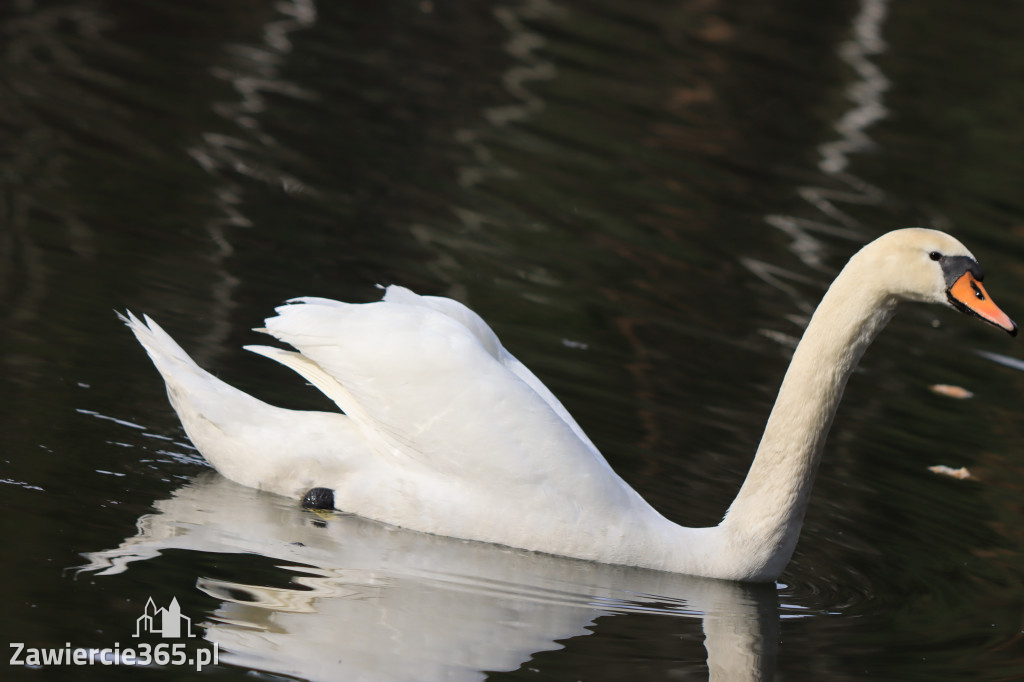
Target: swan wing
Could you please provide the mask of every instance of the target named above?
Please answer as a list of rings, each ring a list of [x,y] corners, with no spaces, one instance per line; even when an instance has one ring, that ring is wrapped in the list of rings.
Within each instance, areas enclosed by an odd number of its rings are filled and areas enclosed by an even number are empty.
[[[334,401],[350,418],[377,454],[402,468],[498,486],[542,486],[565,483],[577,494],[590,491],[602,496],[625,486],[559,403],[531,372],[503,349],[491,329],[474,313],[450,299],[423,297],[392,287],[383,301],[365,304],[351,304],[312,298],[299,299],[277,309],[278,315],[265,321],[267,332],[298,350],[299,354],[262,347],[251,348],[296,370]]]
[[[468,307],[450,298],[433,296],[421,296],[404,287],[393,285],[386,288],[384,300],[428,307],[444,314],[459,322],[476,337],[487,351],[510,371],[523,381],[570,427],[580,440],[593,450],[594,454],[602,459],[597,449],[578,424],[552,392],[522,363],[504,348],[495,333],[478,314]]]

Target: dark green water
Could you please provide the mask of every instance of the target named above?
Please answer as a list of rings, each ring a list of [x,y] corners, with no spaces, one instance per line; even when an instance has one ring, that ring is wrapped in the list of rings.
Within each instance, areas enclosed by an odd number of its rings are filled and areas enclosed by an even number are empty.
[[[1024,408],[1020,342],[946,309],[906,307],[868,352],[836,418],[796,556],[776,586],[757,589],[576,562],[394,530],[344,515],[317,516],[286,500],[237,487],[213,473],[186,441],[154,369],[112,311],[127,308],[156,317],[203,366],[243,389],[283,406],[321,409],[327,403],[290,372],[240,350],[275,305],[298,294],[371,301],[380,282],[462,299],[489,320],[508,347],[553,389],[624,478],[671,519],[690,525],[715,524],[742,482],[796,338],[831,277],[860,244],[889,229],[915,224],[949,230],[968,245],[986,268],[988,291],[1011,316],[1024,319],[1024,6],[1009,2],[904,1],[512,2],[247,0],[15,1],[0,8],[0,378],[3,640],[40,648],[128,646],[149,596],[161,607],[175,597],[201,637],[188,647],[220,646],[222,665],[203,671],[207,678],[617,680],[621,679],[1000,680],[1024,678]],[[2,679],[191,678],[190,668],[19,668],[5,664]],[[962,482],[928,472],[934,464],[969,467],[974,478]],[[933,384],[962,385],[974,397],[958,401],[929,391]]]

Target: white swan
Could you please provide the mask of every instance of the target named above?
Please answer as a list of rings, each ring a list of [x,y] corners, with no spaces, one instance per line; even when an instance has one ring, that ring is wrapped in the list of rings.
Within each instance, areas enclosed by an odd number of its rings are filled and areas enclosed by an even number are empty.
[[[129,313],[126,321],[163,376],[171,402],[192,442],[220,473],[242,484],[298,498],[311,489],[332,491],[336,508],[414,530],[597,561],[734,580],[772,581],[783,571],[796,544],[822,447],[846,383],[861,355],[903,300],[945,303],[1015,334],[1016,326],[986,295],[978,262],[957,240],[941,232],[912,228],[885,234],[854,255],[826,293],[793,356],[750,471],[723,521],[717,527],[687,528],[666,520],[616,474],[565,409],[529,370],[508,353],[481,318],[455,300],[417,295],[401,287],[389,287],[382,301],[360,305],[306,297],[279,308],[263,330],[300,352],[262,346],[246,347],[294,369],[333,400],[345,414],[286,410],[268,405],[228,385],[203,370],[149,317],[143,322]]]

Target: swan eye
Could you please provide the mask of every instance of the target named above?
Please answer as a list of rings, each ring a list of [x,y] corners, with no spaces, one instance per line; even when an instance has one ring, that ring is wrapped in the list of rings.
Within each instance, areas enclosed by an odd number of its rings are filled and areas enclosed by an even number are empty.
[[[943,259],[943,255],[940,252],[934,251],[929,254],[930,259],[934,261],[939,261]]]

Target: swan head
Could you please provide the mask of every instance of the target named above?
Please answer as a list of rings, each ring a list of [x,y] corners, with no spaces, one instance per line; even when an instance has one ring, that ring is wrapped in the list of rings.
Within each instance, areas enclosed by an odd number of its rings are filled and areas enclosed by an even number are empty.
[[[984,273],[974,256],[958,240],[943,232],[921,228],[907,228],[888,233],[867,245],[860,253],[872,261],[872,271],[883,278],[889,293],[899,299],[944,304],[996,326],[1015,336],[1018,327],[992,300],[982,284]]]

